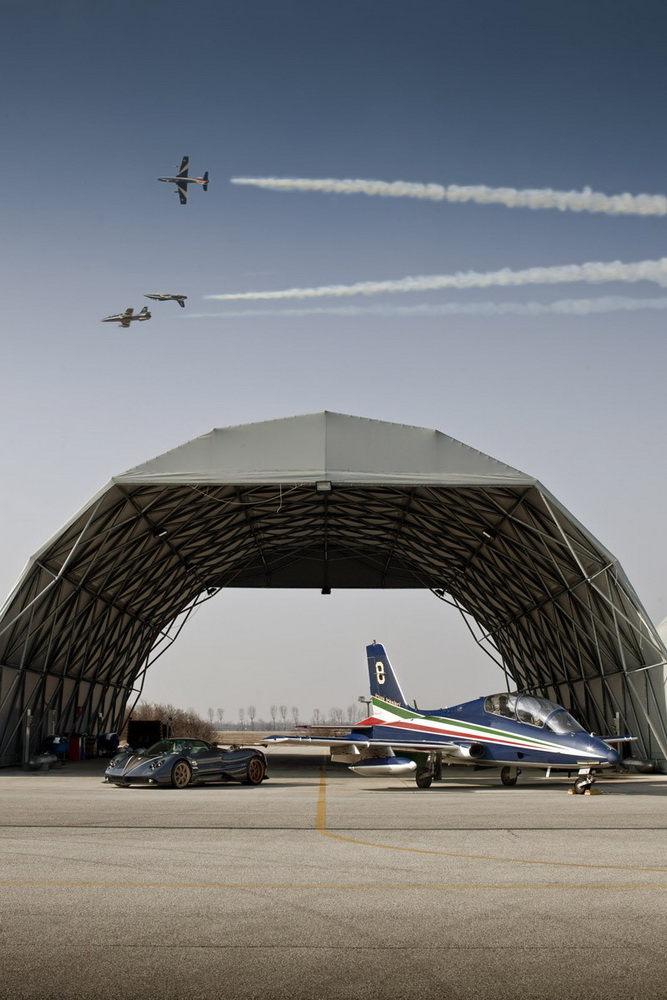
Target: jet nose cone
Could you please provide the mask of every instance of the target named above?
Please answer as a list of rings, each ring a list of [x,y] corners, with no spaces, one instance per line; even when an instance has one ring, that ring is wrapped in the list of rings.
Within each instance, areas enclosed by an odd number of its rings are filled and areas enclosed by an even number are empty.
[[[621,755],[617,750],[613,748],[609,748],[607,758],[609,764],[613,766],[618,765],[621,761]]]

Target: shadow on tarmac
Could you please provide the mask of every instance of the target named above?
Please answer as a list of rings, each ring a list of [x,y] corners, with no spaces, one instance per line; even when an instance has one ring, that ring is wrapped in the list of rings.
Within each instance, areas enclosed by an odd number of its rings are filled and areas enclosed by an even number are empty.
[[[436,781],[427,789],[418,789],[412,780],[380,787],[367,783],[365,789],[377,795],[398,795],[417,792],[433,795],[441,794],[458,795],[482,791],[490,791],[509,796],[518,790],[544,791],[563,790],[570,788],[575,777],[530,777],[524,772],[516,786],[508,788],[501,785],[498,773],[490,770],[486,775],[469,773],[466,768],[447,768],[442,781]],[[327,777],[360,782],[359,776],[353,774],[342,764],[331,764],[327,754],[282,752],[270,753],[267,758],[269,777],[265,787],[302,787],[304,778],[318,778],[326,766]],[[110,759],[97,757],[82,761],[69,761],[46,769],[24,769],[20,766],[0,768],[0,779],[33,776],[57,781],[59,777],[74,778],[89,778],[98,775],[102,783]],[[598,777],[594,788],[603,794],[626,795],[650,795],[661,796],[667,794],[667,775],[607,773]],[[247,787],[232,781],[220,781],[191,786],[196,788]],[[142,789],[143,785],[129,786],[118,790]]]

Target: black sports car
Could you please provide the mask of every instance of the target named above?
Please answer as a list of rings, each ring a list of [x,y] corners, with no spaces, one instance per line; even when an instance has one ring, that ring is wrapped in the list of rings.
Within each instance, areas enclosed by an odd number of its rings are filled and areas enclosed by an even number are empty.
[[[266,777],[267,768],[265,755],[256,748],[231,745],[227,749],[199,739],[169,738],[160,740],[145,750],[121,750],[111,761],[105,772],[105,781],[123,787],[133,783],[149,785],[164,785],[182,789],[191,784],[219,780],[232,780],[251,785],[259,785]]]

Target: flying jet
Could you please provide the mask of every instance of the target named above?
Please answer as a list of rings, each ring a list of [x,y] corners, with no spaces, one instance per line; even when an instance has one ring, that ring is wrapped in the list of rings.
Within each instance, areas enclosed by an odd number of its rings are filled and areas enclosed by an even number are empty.
[[[136,321],[145,321],[151,319],[152,314],[149,311],[147,306],[144,306],[136,316],[131,308],[126,309],[124,313],[114,314],[103,319],[102,322],[110,322],[117,321],[120,327],[129,328],[131,322]]]
[[[429,788],[440,763],[500,767],[500,781],[507,786],[516,785],[519,774],[527,767],[578,773],[572,790],[579,795],[589,791],[594,781],[594,771],[620,764],[620,754],[603,739],[587,732],[561,705],[531,694],[513,693],[496,694],[442,709],[421,711],[407,703],[383,646],[374,642],[366,647],[371,696],[368,717],[355,725],[345,735],[334,735],[335,727],[298,727],[321,732],[319,736],[271,736],[262,742],[329,746],[332,761],[347,764],[352,771],[363,776],[414,775],[418,788]],[[622,742],[633,737],[613,737],[614,742]]]
[[[145,297],[158,301],[177,301],[180,306],[184,308],[185,304],[186,295],[166,293],[145,293]]]
[[[172,182],[176,184],[176,189],[179,196],[180,202],[183,206],[187,201],[187,185],[193,183],[199,184],[203,185],[203,190],[207,192],[209,180],[208,171],[204,173],[203,177],[188,177],[189,156],[184,156],[176,176],[159,177],[158,180],[164,182]]]

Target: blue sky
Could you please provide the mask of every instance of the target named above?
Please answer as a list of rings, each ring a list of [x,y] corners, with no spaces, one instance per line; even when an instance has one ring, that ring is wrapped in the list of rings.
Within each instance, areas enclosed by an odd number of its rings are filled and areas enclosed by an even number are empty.
[[[659,194],[665,191],[666,6],[659,2],[535,2],[483,0],[287,0],[92,3],[23,0],[0,10],[0,110],[6,175],[0,208],[3,378],[0,449],[5,485],[0,498],[0,592],[8,593],[29,557],[112,476],[217,426],[329,410],[435,428],[539,478],[619,559],[655,622],[667,615],[664,431],[665,312],[647,310],[575,316],[283,315],[295,302],[264,304],[270,315],[237,315],[251,304],[208,300],[207,295],[399,279],[408,276],[662,258],[667,219],[259,190],[230,184],[231,177],[367,178],[390,181]],[[211,603],[149,675],[147,695],[206,706],[256,704],[260,715],[273,700],[299,704],[303,714],[348,702],[365,690],[363,644],[383,639],[400,667],[405,688],[422,702],[475,696],[501,681],[429,595],[228,594]],[[475,302],[539,302],[605,296],[658,297],[657,285],[613,283],[378,295],[375,306]],[[151,322],[126,332],[99,320],[110,313],[144,304],[143,293],[163,290],[188,294],[187,309],[156,302]],[[187,207],[157,177],[172,172],[186,152],[194,174],[210,170],[210,191],[191,190]],[[312,673],[312,648],[325,635],[333,665],[324,685]],[[243,679],[222,665],[243,665]]]

